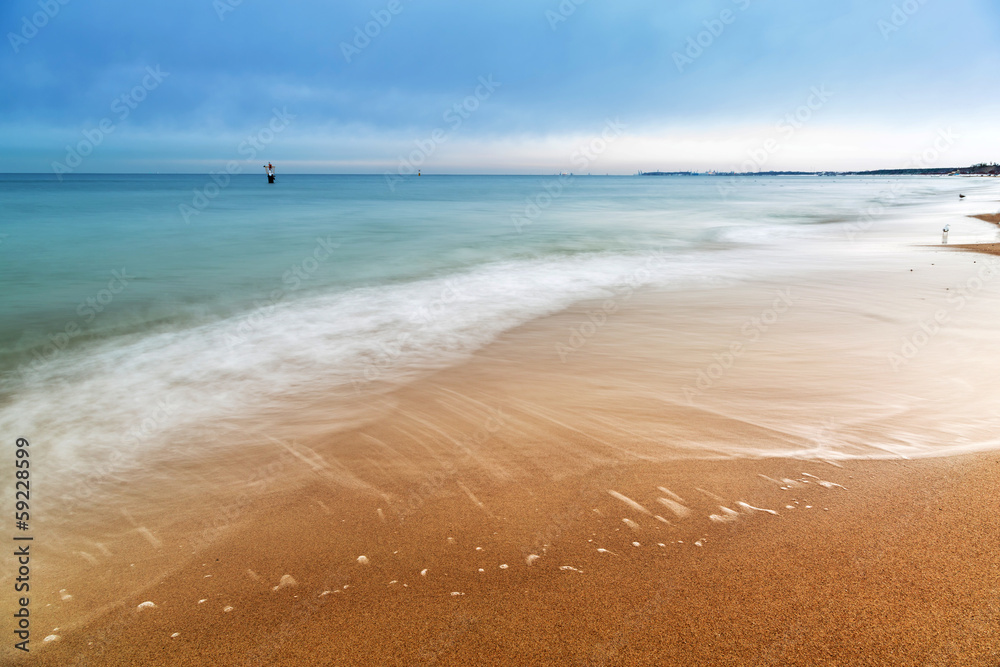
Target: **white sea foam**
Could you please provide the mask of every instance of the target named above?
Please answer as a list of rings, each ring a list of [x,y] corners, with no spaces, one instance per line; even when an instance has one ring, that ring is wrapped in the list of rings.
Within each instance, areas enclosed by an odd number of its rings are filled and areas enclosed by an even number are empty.
[[[651,512],[639,503],[624,495],[614,490],[608,490],[608,493],[613,497],[621,501],[636,510],[647,515],[651,515]]]
[[[714,522],[723,523],[730,523],[736,521],[739,517],[738,512],[723,506],[719,506],[723,513],[722,515],[714,514],[709,516],[709,519]]]
[[[658,501],[673,512],[678,518],[685,518],[690,514],[691,510],[685,506],[674,500],[666,498],[657,498]]]
[[[411,380],[423,373],[457,363],[510,328],[560,310],[582,299],[610,297],[627,282],[666,285],[704,279],[705,261],[679,255],[591,255],[495,263],[442,277],[291,299],[248,313],[179,330],[164,330],[118,337],[66,352],[32,368],[24,377],[7,376],[0,381],[0,392],[13,397],[0,411],[0,431],[31,434],[47,443],[47,474],[86,472],[90,468],[109,473],[142,463],[149,451],[162,452],[186,428],[260,414],[280,405],[282,398],[353,394]]]

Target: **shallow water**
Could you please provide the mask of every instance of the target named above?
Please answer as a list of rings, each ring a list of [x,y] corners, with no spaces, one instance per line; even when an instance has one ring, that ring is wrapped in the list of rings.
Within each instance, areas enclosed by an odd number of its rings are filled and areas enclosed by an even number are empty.
[[[198,200],[211,180],[202,176],[77,176],[60,183],[47,176],[0,177],[3,299],[0,308],[0,432],[46,443],[41,455],[48,484],[64,489],[86,473],[124,475],[170,455],[171,447],[210,426],[253,419],[259,424],[286,422],[301,408],[325,405],[324,429],[353,424],[364,398],[461,362],[505,332],[589,299],[603,299],[638,289],[683,294],[685,316],[704,319],[702,327],[688,323],[689,335],[701,336],[705,354],[727,346],[735,333],[718,322],[741,307],[748,285],[801,286],[820,291],[857,333],[841,351],[847,359],[863,360],[870,330],[856,323],[881,319],[888,336],[904,336],[928,284],[895,283],[894,292],[872,299],[881,272],[903,267],[917,244],[939,244],[942,224],[951,223],[951,243],[996,240],[996,227],[964,216],[996,210],[999,188],[991,179],[880,178],[420,177],[389,185],[379,176],[281,176],[274,187],[246,175]],[[808,333],[828,312],[816,310],[775,354],[779,367],[801,353],[800,365],[785,368],[780,385],[786,388],[818,358],[813,352],[836,338]],[[990,411],[973,373],[991,373],[996,364],[985,358],[977,369],[906,367],[917,387],[931,373],[952,373],[967,408]],[[959,339],[969,347],[968,361],[980,358],[996,326],[982,307],[962,312]],[[772,364],[745,376],[742,403],[716,409],[749,411]],[[901,444],[893,453],[926,451],[920,433],[885,435]],[[827,446],[826,456],[872,455],[871,449],[846,442]],[[881,403],[900,374],[868,387],[871,406]],[[975,290],[979,306],[997,300],[996,283]],[[973,277],[953,258],[951,281]],[[793,432],[800,418],[791,409],[779,421]],[[899,341],[888,340],[876,355],[883,360]],[[909,415],[918,399],[911,397],[898,411]],[[679,392],[698,377],[676,377]],[[225,446],[215,435],[200,447]],[[931,410],[928,424],[948,418]],[[759,447],[747,444],[745,455],[759,455]],[[725,453],[740,455],[731,442]]]

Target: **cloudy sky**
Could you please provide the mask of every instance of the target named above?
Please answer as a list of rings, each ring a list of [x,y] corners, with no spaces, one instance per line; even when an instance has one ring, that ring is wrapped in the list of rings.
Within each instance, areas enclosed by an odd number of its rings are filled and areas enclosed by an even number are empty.
[[[80,172],[205,172],[248,157],[247,140],[260,146],[259,156],[281,165],[284,172],[383,173],[419,150],[428,173],[547,173],[571,171],[582,146],[599,149],[587,166],[592,172],[632,173],[640,169],[863,169],[921,164],[946,167],[1000,159],[1000,10],[997,0],[627,0],[506,0],[492,3],[451,0],[372,0],[265,2],[258,0],[178,0],[140,3],[121,0],[5,0],[0,8],[0,25],[5,36],[0,57],[0,172],[50,172],[76,150],[90,152]],[[603,142],[610,121],[622,131]]]

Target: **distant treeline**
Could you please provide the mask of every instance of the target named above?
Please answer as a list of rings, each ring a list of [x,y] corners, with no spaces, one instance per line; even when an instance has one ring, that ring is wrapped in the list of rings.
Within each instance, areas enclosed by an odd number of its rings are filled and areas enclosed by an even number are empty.
[[[642,176],[786,176],[793,175],[816,176],[838,176],[851,175],[874,176],[925,175],[987,175],[1000,176],[1000,165],[982,163],[967,167],[936,168],[914,169],[884,169],[880,170],[839,172],[831,171],[816,172],[794,171],[733,172],[710,172],[706,173],[686,171],[668,172],[657,171],[653,172],[638,172]]]

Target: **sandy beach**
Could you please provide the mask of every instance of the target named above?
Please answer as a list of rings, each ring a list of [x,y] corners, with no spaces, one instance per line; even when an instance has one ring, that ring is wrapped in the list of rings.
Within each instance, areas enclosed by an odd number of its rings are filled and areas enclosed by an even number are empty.
[[[991,244],[957,244],[950,247],[952,247],[967,251],[990,254],[995,255],[1000,254],[1000,244],[996,243]]]
[[[321,483],[312,484],[287,502],[260,513],[139,596],[133,595],[43,654],[37,664],[248,664],[560,664],[991,665],[997,661],[1000,558],[992,547],[993,506],[1000,498],[996,482],[1000,461],[994,454],[940,461],[851,463],[840,467],[794,461],[691,463],[670,466],[620,465],[595,473],[506,492],[469,473],[448,481],[406,525],[378,522],[376,502],[359,497],[350,503]],[[617,488],[645,509],[668,517],[669,525],[607,493]],[[778,516],[738,505],[739,497],[778,512]],[[136,612],[145,598],[156,598],[157,608]],[[481,509],[465,495],[459,480],[486,506]],[[298,585],[273,590],[288,573]],[[705,520],[721,514],[728,523]],[[679,503],[666,508],[660,497]]]
[[[152,3],[7,0],[0,8],[7,48],[0,73],[0,361],[0,505],[7,547],[0,550],[0,667],[733,666],[1000,667],[1000,157],[996,112],[998,2],[584,2],[244,2],[240,0]]]
[[[79,533],[43,554],[49,580],[64,582],[41,595],[37,621],[57,636],[31,657],[39,665],[559,664],[994,665],[1000,657],[1000,554],[993,548],[1000,458],[992,449],[942,457],[887,434],[891,427],[955,449],[996,432],[997,416],[964,414],[956,394],[952,422],[942,423],[936,400],[946,384],[920,383],[968,360],[938,335],[904,368],[890,370],[899,323],[849,313],[840,306],[862,293],[818,276],[807,285],[755,284],[733,289],[708,307],[703,292],[641,292],[608,302],[586,302],[511,331],[464,363],[371,401],[369,418],[352,430],[323,430],[323,403],[303,409],[280,430],[248,439],[237,458],[225,451],[164,470],[149,485],[137,484],[128,513],[112,507],[81,510]],[[904,295],[923,313],[976,268],[978,255],[917,249],[877,273],[880,288],[864,292],[873,312]],[[923,411],[888,410],[886,395],[925,396]],[[991,308],[996,288],[960,314],[977,321]],[[972,364],[962,373],[972,385],[983,386]]]

